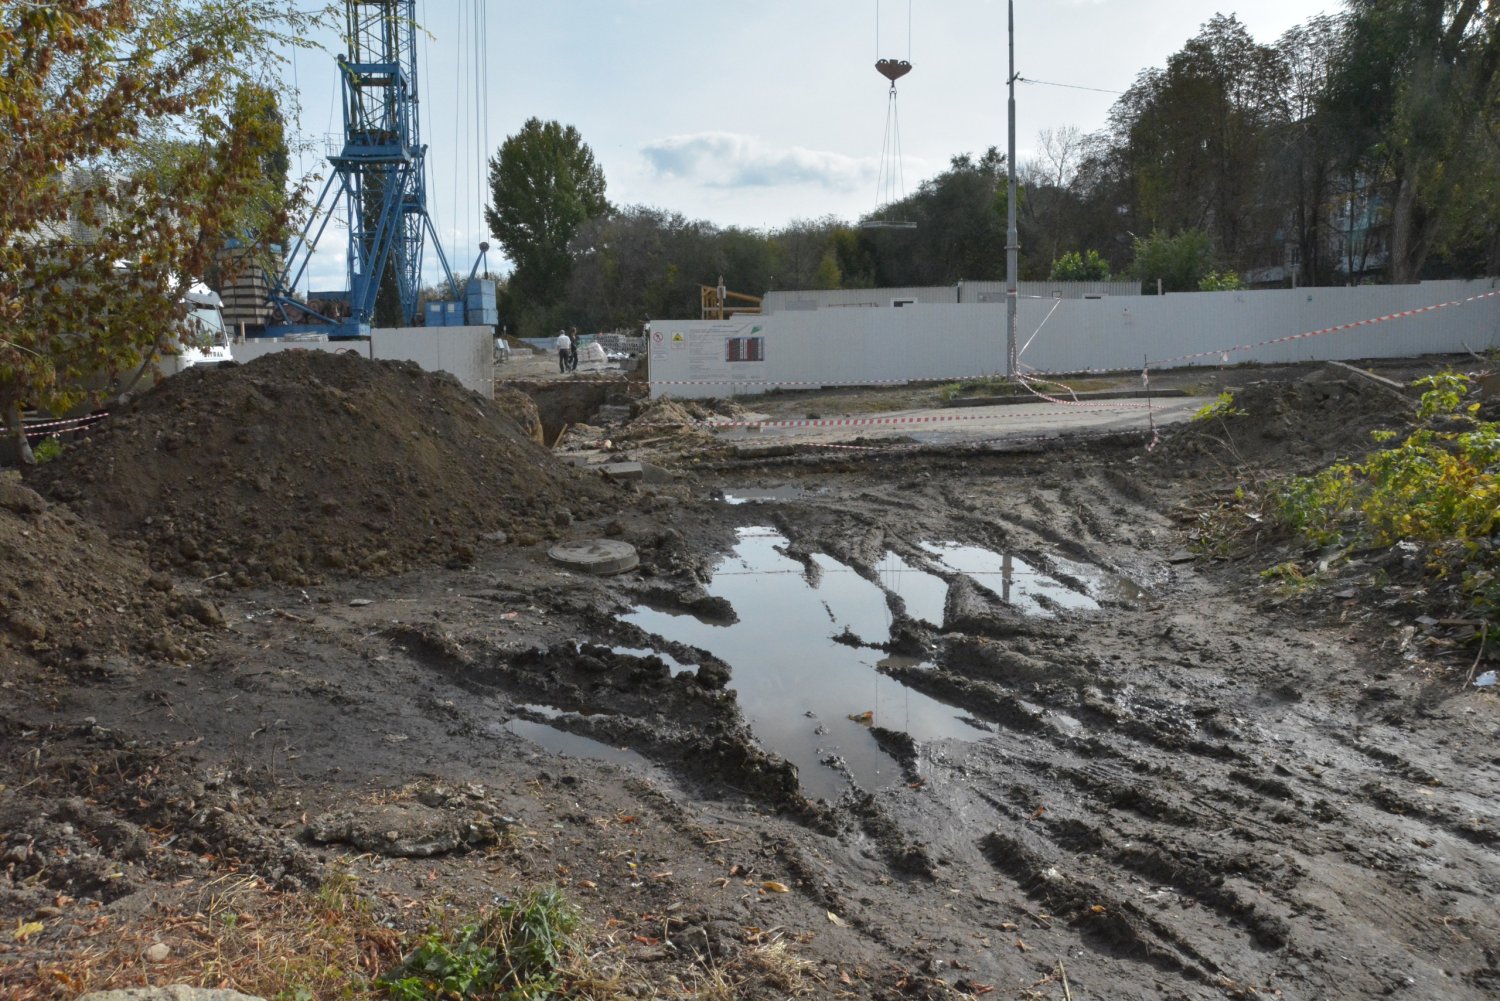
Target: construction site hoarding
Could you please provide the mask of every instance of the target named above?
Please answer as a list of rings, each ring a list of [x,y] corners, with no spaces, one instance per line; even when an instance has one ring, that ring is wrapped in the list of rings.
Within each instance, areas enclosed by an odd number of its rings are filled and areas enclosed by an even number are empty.
[[[1170,295],[1068,299],[1022,298],[1018,304],[1018,347],[1021,372],[1072,373],[1390,357],[1500,349],[1500,278],[1394,286],[1188,293]],[[902,308],[793,310],[721,321],[653,321],[648,347],[652,396],[717,397],[761,393],[770,389],[893,384],[1005,375],[1005,308],[999,303],[912,303]]]

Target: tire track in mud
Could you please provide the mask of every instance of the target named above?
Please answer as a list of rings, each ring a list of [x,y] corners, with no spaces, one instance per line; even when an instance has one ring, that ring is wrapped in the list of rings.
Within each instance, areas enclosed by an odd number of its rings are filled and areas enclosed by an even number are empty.
[[[1358,730],[1359,705],[1342,687],[1364,671],[1353,649],[1331,661],[1312,641],[1318,630],[1256,614],[1253,599],[1227,600],[1200,569],[1172,570],[1136,546],[1169,522],[1103,477],[1084,477],[1085,485],[1055,500],[1046,490],[1012,494],[923,483],[901,499],[911,518],[895,525],[881,521],[896,499],[864,492],[739,516],[777,525],[797,554],[828,553],[878,585],[877,560],[889,550],[920,558],[922,539],[959,538],[1006,548],[1051,573],[1048,553],[1146,575],[1159,590],[1151,599],[1041,621],[1005,613],[975,588],[941,629],[910,622],[890,600],[894,628],[926,646],[937,667],[886,667],[884,672],[915,689],[962,707],[992,730],[978,745],[922,745],[896,757],[918,780],[836,806],[833,833],[808,826],[790,835],[807,857],[888,873],[891,886],[854,888],[846,878],[812,899],[840,910],[863,933],[910,957],[922,954],[898,927],[906,896],[953,900],[954,923],[989,929],[1005,927],[994,911],[1047,916],[1027,933],[1034,948],[1063,954],[1128,997],[1163,989],[1194,997],[1279,986],[1291,996],[1370,996],[1399,985],[1403,963],[1428,987],[1447,975],[1415,945],[1422,922],[1444,914],[1465,937],[1448,964],[1459,998],[1495,975],[1484,951],[1500,938],[1479,914],[1489,880],[1465,889],[1456,874],[1423,880],[1453,845],[1467,848],[1458,865],[1490,846],[1444,827],[1464,818],[1446,809],[1451,791],[1439,789],[1436,809],[1421,793],[1438,773],[1430,753],[1396,761],[1377,737],[1338,739]],[[1074,505],[1108,509],[1129,526],[1072,525],[1064,509]],[[1017,969],[1016,959],[995,955],[982,958],[977,980]],[[1429,829],[1435,846],[1416,854],[1403,843]],[[1389,912],[1391,929],[1359,917],[1359,907]],[[914,846],[924,862],[915,875],[908,866]]]
[[[1261,695],[1225,676],[1206,686],[1190,680],[1204,672],[1222,672],[1226,644],[1246,672],[1256,644],[1247,632],[1215,637],[1115,626],[1116,635],[1141,641],[1140,656],[1113,663],[1093,657],[1036,656],[1039,647],[1071,645],[1106,615],[1096,613],[1039,628],[988,630],[976,637],[938,634],[945,647],[942,669],[892,668],[885,671],[913,688],[963,706],[999,730],[987,745],[1000,748],[1019,803],[967,789],[969,797],[988,806],[995,827],[973,845],[981,857],[1027,897],[1062,915],[1079,937],[1109,951],[1228,991],[1298,960],[1293,922],[1301,915],[1316,919],[1325,911],[1300,892],[1308,867],[1297,860],[1338,844],[1323,829],[1333,814],[1317,790],[1267,752],[1264,734],[1250,731],[1220,704],[1227,693],[1236,701]],[[1167,683],[1147,692],[1115,681],[1157,663]],[[1072,806],[1030,811],[1029,803],[1056,799],[1060,787]],[[1138,902],[1143,891],[1158,901],[1153,908]],[[1052,713],[1064,713],[1071,726],[1059,726]],[[935,842],[930,855],[951,854]],[[1281,849],[1262,856],[1267,843]]]
[[[1045,726],[1046,712],[1026,714],[1018,727],[996,719],[1002,732],[989,746],[1004,748],[1004,767],[1011,780],[1031,791],[1017,804],[975,791],[971,794],[995,811],[997,829],[979,838],[978,851],[1029,898],[1071,915],[1079,935],[1211,984],[1251,982],[1242,969],[1307,966],[1295,927],[1308,922],[1324,931],[1316,957],[1327,960],[1329,911],[1316,901],[1325,888],[1307,880],[1309,865],[1327,852],[1344,852],[1372,877],[1402,864],[1401,856],[1350,841],[1348,822],[1333,802],[1367,800],[1402,819],[1418,818],[1474,845],[1491,846],[1489,830],[1454,824],[1455,812],[1432,809],[1416,797],[1436,781],[1431,769],[1357,739],[1345,741],[1376,770],[1390,772],[1384,785],[1352,778],[1342,787],[1319,781],[1315,772],[1300,770],[1280,739],[1270,746],[1229,718],[1221,738],[1207,741],[1193,734],[1214,725],[1220,709],[1213,703],[1165,698],[1116,703],[1099,687],[1070,688],[1074,679],[1037,691],[1046,666],[1011,654],[997,659],[1021,670],[1006,673],[969,670],[964,684],[991,691],[975,703],[977,716],[990,706],[1035,702],[1062,710],[1084,724],[1085,735]],[[1212,916],[1244,937],[1242,947],[1226,941],[1224,931],[1204,933],[1200,917],[1180,926],[1171,916],[1149,913],[1115,887],[1123,876],[1175,896],[1179,907]],[[1029,803],[1046,803],[1062,783],[1087,803],[1081,814],[1056,806],[1028,813]],[[1415,898],[1396,909],[1404,921],[1414,921],[1435,887],[1410,884],[1403,891]],[[1235,701],[1261,695],[1224,685],[1217,694]],[[1490,975],[1481,967],[1467,978],[1478,985]],[[1184,772],[1182,751],[1195,755],[1196,766]],[[1231,838],[1209,842],[1203,834],[1217,829]],[[1417,795],[1401,793],[1390,783],[1412,787]],[[1144,706],[1147,719],[1130,711]]]

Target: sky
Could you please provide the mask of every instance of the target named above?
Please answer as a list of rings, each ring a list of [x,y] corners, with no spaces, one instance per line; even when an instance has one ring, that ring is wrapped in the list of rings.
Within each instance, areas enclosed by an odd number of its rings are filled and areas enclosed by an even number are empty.
[[[1007,3],[1003,0],[562,0],[417,0],[420,110],[427,152],[428,204],[452,269],[466,276],[485,239],[486,159],[532,116],[576,127],[604,172],[612,204],[652,206],[725,227],[774,230],[794,221],[833,216],[852,222],[875,209],[887,114],[887,81],[873,68],[877,58],[909,59],[914,69],[898,83],[901,189],[908,194],[947,167],[951,156],[1007,147]],[[1340,0],[1015,0],[1016,71],[1026,82],[1016,84],[1018,164],[1036,156],[1039,130],[1075,126],[1086,134],[1104,126],[1111,104],[1144,68],[1160,66],[1218,12],[1237,15],[1257,41],[1268,42],[1320,12],[1337,13]],[[301,96],[296,125],[309,146],[294,156],[296,170],[326,174],[325,137],[341,130],[334,56],[342,45],[331,30],[319,49],[294,53],[283,74]],[[345,288],[343,235],[330,231],[320,243],[308,271],[312,289]],[[430,248],[423,268],[430,282],[442,273]],[[495,247],[486,263],[503,274],[510,267]]]

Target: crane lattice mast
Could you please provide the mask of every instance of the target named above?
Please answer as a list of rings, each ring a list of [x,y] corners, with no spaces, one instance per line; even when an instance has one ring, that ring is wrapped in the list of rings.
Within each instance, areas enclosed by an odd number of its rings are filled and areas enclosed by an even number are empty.
[[[418,112],[415,0],[345,0],[348,53],[337,58],[342,87],[343,133],[339,147],[328,155],[332,171],[299,242],[290,256],[273,299],[284,322],[289,320],[286,308],[294,305],[302,312],[337,325],[340,336],[368,335],[382,286],[392,274],[399,302],[401,326],[412,326],[417,318],[425,238],[429,235],[455,299],[457,287],[427,209],[425,162]],[[347,268],[350,312],[348,318],[326,318],[288,297],[301,281],[317,241],[341,205],[348,228]],[[285,323],[267,333],[285,332],[294,326]]]

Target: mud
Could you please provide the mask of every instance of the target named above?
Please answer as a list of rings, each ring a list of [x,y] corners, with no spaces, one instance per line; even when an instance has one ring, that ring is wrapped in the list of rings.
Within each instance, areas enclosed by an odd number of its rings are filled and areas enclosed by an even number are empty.
[[[1325,368],[1217,372],[1246,414],[1172,430],[1149,452],[1140,437],[996,450],[880,442],[880,450],[787,449],[744,456],[715,448],[690,412],[655,406],[585,415],[618,457],[658,464],[665,480],[616,484],[561,464],[485,403],[447,389],[382,387],[399,419],[330,425],[328,385],[361,400],[363,379],[421,381],[406,371],[284,372],[244,367],[257,395],[291,404],[251,410],[276,449],[235,441],[242,420],[212,428],[189,383],[152,397],[75,456],[0,495],[5,682],[0,691],[0,904],[7,919],[42,920],[44,933],[0,946],[0,984],[17,985],[80,941],[99,912],[129,923],[146,907],[189,910],[204,886],[231,869],[288,887],[316,885],[339,861],[398,928],[421,921],[384,892],[470,910],[527,885],[558,883],[661,980],[782,929],[817,968],[824,996],[1061,998],[1060,962],[1075,998],[1490,998],[1500,986],[1500,699],[1465,678],[1494,668],[1492,655],[1452,639],[1464,618],[1400,551],[1364,554],[1339,591],[1285,595],[1258,571],[1301,552],[1272,537],[1233,560],[1193,554],[1201,514],[1227,490],[1369,448],[1369,430],[1397,423],[1404,402],[1356,375]],[[765,668],[788,689],[781,725],[827,745],[826,783],[770,751],[741,695],[748,668],[716,641],[756,615],[723,586],[743,529],[774,529],[776,562],[826,624]],[[964,737],[919,739],[861,687],[837,713],[805,717],[804,691],[833,657],[864,658],[874,682],[951,705]],[[639,547],[641,569],[607,580],[572,574],[546,560],[546,538],[611,534]],[[304,502],[350,468],[365,470],[339,495],[356,508],[374,494],[391,497],[388,528],[353,527]],[[993,573],[941,557],[949,544],[983,548],[1049,582],[1030,608]],[[506,727],[514,719],[632,753],[620,762],[552,752]],[[163,435],[186,435],[185,412],[229,463],[184,473]],[[429,455],[425,484],[328,455],[357,448],[378,456]],[[439,442],[461,434],[497,450],[494,465],[441,457]],[[192,523],[213,492],[184,497],[184,475],[221,480],[228,506]],[[295,478],[288,447],[322,473],[318,487]],[[849,765],[854,752],[887,762],[876,781]],[[226,571],[240,586],[219,591],[203,579]],[[317,563],[330,546],[345,551],[341,568]],[[252,485],[263,472],[282,486],[263,496]]]

